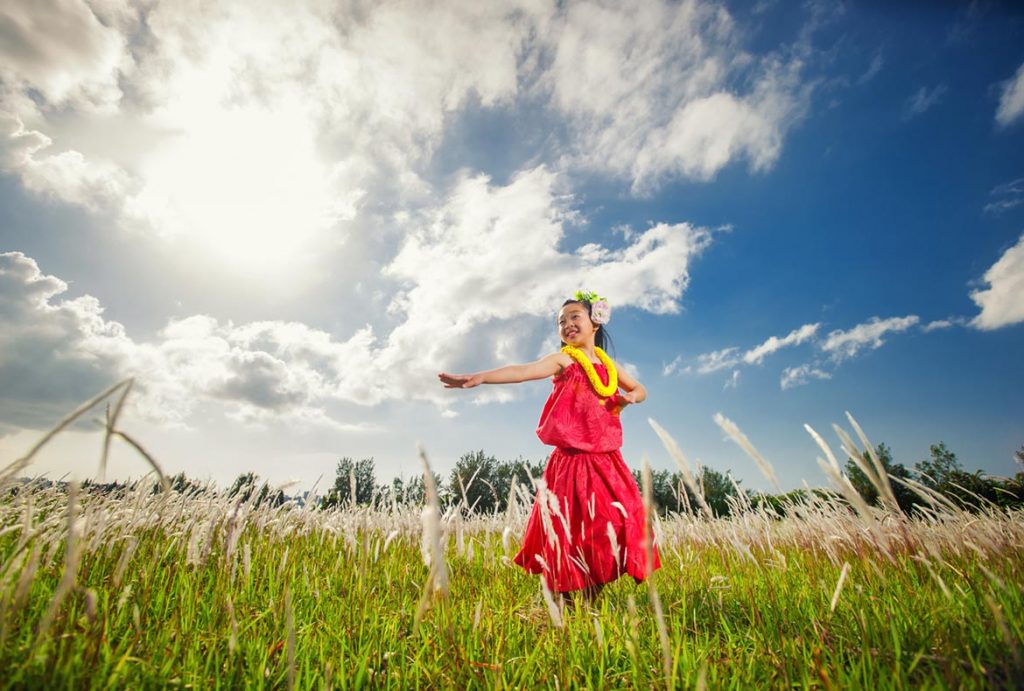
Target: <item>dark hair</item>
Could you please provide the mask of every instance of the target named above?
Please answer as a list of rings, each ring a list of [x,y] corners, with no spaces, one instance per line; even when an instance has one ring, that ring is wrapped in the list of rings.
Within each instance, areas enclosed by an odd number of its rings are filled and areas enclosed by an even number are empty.
[[[610,336],[607,332],[606,325],[602,324],[594,324],[597,328],[595,335],[595,346],[607,352],[610,348],[614,349]],[[562,305],[563,309],[566,305],[577,304],[583,305],[587,310],[588,316],[592,319],[592,303],[586,300],[568,299]],[[567,344],[562,342],[563,346]]]

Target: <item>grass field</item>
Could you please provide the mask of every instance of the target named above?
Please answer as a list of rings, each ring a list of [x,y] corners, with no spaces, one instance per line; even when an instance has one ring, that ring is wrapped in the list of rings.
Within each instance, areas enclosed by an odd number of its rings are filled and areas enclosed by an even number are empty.
[[[644,585],[620,578],[592,605],[577,602],[562,606],[511,561],[529,509],[529,494],[500,515],[467,515],[465,501],[441,513],[429,472],[426,507],[393,505],[387,510],[255,505],[212,489],[185,495],[144,483],[118,495],[15,481],[39,448],[105,397],[122,392],[105,422],[106,440],[123,439],[159,468],[136,441],[116,428],[118,415],[131,384],[129,380],[85,403],[0,474],[0,686],[7,688],[331,688],[376,687],[409,688],[747,688],[770,687],[863,688],[1010,688],[1024,686],[1024,514],[991,506],[972,514],[918,487],[930,507],[906,517],[895,506],[884,470],[875,471],[843,430],[836,428],[847,453],[877,485],[886,508],[866,506],[846,483],[826,442],[808,428],[829,461],[818,461],[837,490],[788,503],[784,516],[742,500],[728,518],[714,518],[708,509],[653,521],[663,567]],[[719,415],[718,424],[752,456],[770,479],[775,473],[733,423]],[[692,483],[685,460],[672,439],[654,423],[668,450]],[[850,417],[866,449],[871,446]]]
[[[668,648],[662,646],[647,586],[620,579],[593,605],[550,611],[538,583],[508,562],[524,520],[525,506],[503,516],[464,518],[453,512],[441,521],[448,593],[427,587],[420,512],[414,508],[385,512],[253,508],[224,497],[140,491],[118,499],[49,489],[5,494],[0,505],[0,667],[5,687],[146,687],[150,686],[347,688],[354,687],[736,687],[1010,687],[1022,681],[1024,526],[1020,515],[939,513],[913,521],[879,512],[875,521],[828,502],[796,509],[782,520],[754,511],[729,519],[679,517],[657,524],[663,566],[653,580],[663,609]],[[418,627],[414,621],[425,591],[428,597]]]

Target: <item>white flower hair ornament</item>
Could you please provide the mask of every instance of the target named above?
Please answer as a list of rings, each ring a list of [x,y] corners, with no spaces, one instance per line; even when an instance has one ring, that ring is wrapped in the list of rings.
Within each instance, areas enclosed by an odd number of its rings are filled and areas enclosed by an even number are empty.
[[[603,325],[609,323],[611,315],[611,307],[606,298],[598,296],[598,293],[590,292],[577,291],[574,296],[576,300],[590,303],[591,307],[590,315],[592,321],[596,324]]]

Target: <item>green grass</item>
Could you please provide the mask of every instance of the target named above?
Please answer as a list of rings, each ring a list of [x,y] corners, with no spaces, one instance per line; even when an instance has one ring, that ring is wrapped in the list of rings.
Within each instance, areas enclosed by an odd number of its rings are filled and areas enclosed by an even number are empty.
[[[2,683],[6,687],[120,688],[153,686],[347,688],[372,687],[655,687],[659,686],[872,688],[1013,686],[1022,682],[1021,640],[1024,617],[1022,522],[1019,514],[962,515],[943,522],[866,527],[837,513],[773,521],[763,517],[709,521],[678,519],[660,525],[663,567],[655,576],[671,644],[671,680],[663,678],[662,653],[646,587],[624,579],[607,588],[595,607],[566,610],[564,627],[553,625],[537,582],[510,563],[500,537],[505,517],[448,521],[446,542],[451,591],[434,599],[418,627],[413,622],[428,574],[420,553],[419,516],[414,509],[402,514],[253,510],[233,522],[230,500],[189,499],[178,495],[117,500],[85,496],[76,510],[79,559],[72,587],[46,632],[38,631],[66,569],[67,498],[53,490],[34,494],[25,531],[27,493],[0,501],[0,602]],[[22,572],[30,574],[33,549],[40,563],[23,603],[13,602]],[[844,561],[851,565],[834,613],[829,608]],[[872,530],[890,540],[883,551],[871,540]],[[235,549],[229,554],[233,526],[240,526]],[[913,539],[892,543],[898,532]]]

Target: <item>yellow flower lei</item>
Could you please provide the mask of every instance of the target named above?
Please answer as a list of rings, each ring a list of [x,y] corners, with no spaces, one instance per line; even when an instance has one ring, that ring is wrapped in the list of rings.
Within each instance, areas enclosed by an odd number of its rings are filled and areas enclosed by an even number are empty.
[[[608,372],[608,385],[603,384],[595,369],[594,365],[586,355],[578,348],[567,345],[560,350],[574,359],[582,367],[595,391],[601,398],[608,398],[618,390],[618,374],[614,363],[603,350],[595,346],[594,349],[595,353]]]

